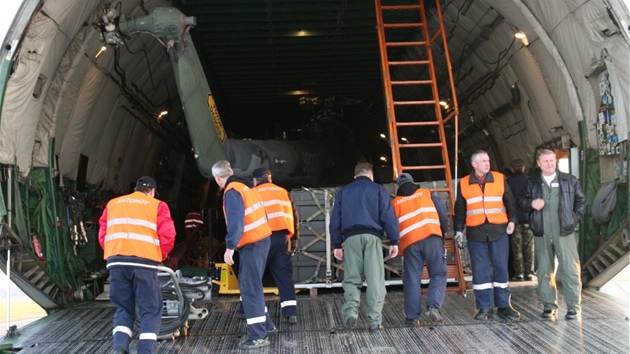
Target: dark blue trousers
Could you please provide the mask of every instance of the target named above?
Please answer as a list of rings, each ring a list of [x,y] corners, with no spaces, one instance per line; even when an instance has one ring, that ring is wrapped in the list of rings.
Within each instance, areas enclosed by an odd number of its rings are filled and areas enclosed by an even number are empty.
[[[510,306],[511,291],[509,287],[508,261],[509,255],[509,238],[507,234],[495,241],[480,242],[468,240],[468,244],[473,276],[473,287],[477,309],[491,309],[495,306],[501,308]],[[491,266],[492,268],[492,277],[491,274]]]
[[[131,341],[136,313],[136,303],[139,311],[140,323],[138,349],[138,354],[154,354],[157,350],[157,335],[160,328],[163,306],[161,288],[156,269],[149,269],[129,266],[121,267],[117,266],[109,269],[110,281],[110,300],[117,308],[114,318],[113,343],[114,347],[129,351],[129,345]]]
[[[292,259],[291,255],[287,253],[288,247],[287,231],[274,231],[271,236],[271,244],[268,255],[267,262],[267,266],[274,279],[280,295],[282,315],[285,317],[294,316],[297,312],[297,306],[295,287],[292,277],[293,273]]]
[[[268,237],[257,242],[246,245],[239,249],[238,248],[240,261],[238,280],[244,312],[247,322],[249,334],[249,340],[261,339],[267,337],[267,330],[275,327],[267,311],[264,298],[262,279],[271,242],[270,238]]]
[[[444,301],[447,278],[446,280],[446,261],[444,257],[444,245],[441,237],[437,236],[431,236],[426,239],[414,243],[405,248],[403,262],[404,311],[407,319],[417,320],[422,312],[421,302],[422,298],[421,289],[421,280],[425,261],[426,263],[430,279],[426,295],[426,306],[440,309]]]

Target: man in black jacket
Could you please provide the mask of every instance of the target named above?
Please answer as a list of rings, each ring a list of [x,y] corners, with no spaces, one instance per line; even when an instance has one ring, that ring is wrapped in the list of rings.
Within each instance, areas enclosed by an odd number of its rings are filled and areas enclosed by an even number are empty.
[[[493,317],[493,309],[496,305],[499,317],[508,320],[516,320],[520,318],[520,313],[511,306],[511,291],[509,285],[508,263],[509,251],[509,237],[513,232],[518,217],[516,203],[503,174],[490,170],[490,159],[487,151],[479,150],[472,153],[471,160],[473,170],[471,174],[462,178],[458,184],[454,221],[455,239],[459,247],[463,248],[467,239],[473,278],[472,280],[476,307],[479,311],[473,316],[477,320],[485,320]],[[465,228],[467,235],[462,234]]]
[[[527,213],[523,212],[519,212],[518,217],[518,223],[511,237],[511,249],[513,261],[514,275],[513,280],[519,281],[528,280],[532,280],[534,273],[534,237],[529,225],[529,217]],[[515,159],[510,164],[513,173],[511,177],[507,178],[507,182],[513,194],[517,199],[530,177],[525,172],[525,162],[521,159]]]
[[[567,313],[565,317],[568,321],[581,315],[581,269],[574,230],[585,214],[586,200],[576,177],[556,170],[557,158],[555,152],[547,149],[540,149],[537,154],[537,163],[543,172],[532,177],[522,191],[518,201],[522,210],[530,213],[530,226],[535,236],[535,254],[538,267],[537,271],[539,294],[543,307],[542,318],[555,318],[558,309],[557,290],[554,268],[554,258],[558,258],[558,266],[562,273],[563,293],[567,306]]]

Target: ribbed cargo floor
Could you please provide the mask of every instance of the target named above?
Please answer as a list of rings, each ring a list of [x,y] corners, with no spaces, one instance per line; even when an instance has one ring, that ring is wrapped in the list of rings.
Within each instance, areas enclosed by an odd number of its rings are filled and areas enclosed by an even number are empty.
[[[447,294],[442,313],[445,322],[434,327],[422,321],[420,327],[405,327],[404,323],[402,287],[389,287],[383,314],[383,329],[373,334],[368,333],[366,319],[363,313],[359,318],[356,329],[351,330],[343,329],[340,309],[343,302],[343,292],[339,289],[315,296],[298,295],[299,324],[291,325],[279,320],[280,310],[277,296],[268,296],[268,307],[280,331],[271,337],[271,346],[249,352],[264,353],[523,353],[628,353],[630,326],[628,319],[628,308],[591,292],[583,292],[583,312],[581,320],[565,321],[566,309],[561,299],[559,320],[551,321],[540,318],[542,309],[534,285],[513,287],[513,306],[523,314],[520,321],[510,323],[498,320],[481,323],[472,319],[475,307],[473,294],[470,290],[467,297],[451,293]],[[108,302],[94,302],[60,312],[20,329],[21,335],[14,344],[20,354],[39,353],[88,353],[92,354],[111,353],[111,337],[113,308]],[[234,316],[239,296],[221,296],[207,306],[211,312],[206,319],[191,322],[188,337],[159,342],[158,353],[230,353],[245,352],[238,349],[238,344],[245,339],[246,323]],[[138,343],[134,340],[132,348]]]

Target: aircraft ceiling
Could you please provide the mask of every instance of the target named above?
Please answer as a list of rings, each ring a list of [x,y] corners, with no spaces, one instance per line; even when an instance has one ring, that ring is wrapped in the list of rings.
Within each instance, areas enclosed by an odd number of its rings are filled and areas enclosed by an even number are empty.
[[[68,177],[76,177],[81,154],[90,158],[87,181],[117,190],[127,189],[129,181],[151,171],[154,164],[168,155],[172,166],[189,154],[190,144],[172,70],[165,47],[149,34],[130,35],[123,46],[100,51],[103,43],[95,26],[107,1],[26,1],[3,48],[3,57],[13,55],[14,63],[4,99],[0,137],[0,163],[17,163],[24,175],[33,167],[49,165],[51,148],[59,158],[59,170]],[[454,0],[441,2],[460,107],[460,155],[464,160],[475,149],[489,149],[496,168],[506,166],[511,159],[522,158],[531,163],[536,147],[570,147],[585,143],[596,148],[596,120],[598,108],[597,75],[605,63],[614,79],[611,85],[617,97],[629,97],[628,10],[617,1],[575,0],[552,1],[542,0]],[[378,142],[378,133],[387,133],[374,5],[373,1],[336,1],[132,0],[119,3],[120,14],[135,17],[145,16],[157,7],[174,6],[198,21],[190,31],[228,134],[233,138],[273,139],[286,134],[290,139],[298,136],[299,129],[319,114],[349,126],[359,138],[365,156],[375,161],[389,146]],[[427,1],[430,27],[436,25],[435,3]],[[628,101],[617,100],[617,116],[626,117]],[[620,141],[627,140],[627,119],[619,122]],[[443,81],[446,66],[443,61],[435,62],[439,78]],[[517,30],[526,33],[528,43],[514,37]],[[157,115],[165,109],[170,113],[158,122]],[[582,135],[577,122],[586,122]],[[446,84],[440,91],[445,95],[449,90]],[[414,55],[401,50],[400,55]]]

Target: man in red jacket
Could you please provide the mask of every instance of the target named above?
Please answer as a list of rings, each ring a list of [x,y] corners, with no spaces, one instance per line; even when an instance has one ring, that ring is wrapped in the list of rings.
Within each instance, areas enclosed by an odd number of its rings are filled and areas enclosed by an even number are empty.
[[[139,310],[140,322],[138,349],[138,354],[152,354],[157,352],[157,335],[159,331],[163,306],[160,282],[157,275],[157,265],[166,259],[174,244],[176,233],[173,221],[167,204],[154,198],[156,191],[156,182],[152,177],[144,176],[137,181],[134,193],[115,198],[109,201],[100,219],[99,242],[104,251],[110,282],[110,301],[118,307],[114,317],[113,342],[115,354],[128,353],[133,330],[137,305]]]

